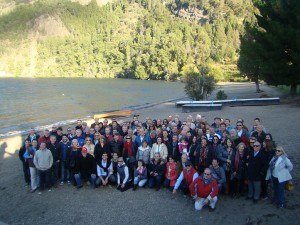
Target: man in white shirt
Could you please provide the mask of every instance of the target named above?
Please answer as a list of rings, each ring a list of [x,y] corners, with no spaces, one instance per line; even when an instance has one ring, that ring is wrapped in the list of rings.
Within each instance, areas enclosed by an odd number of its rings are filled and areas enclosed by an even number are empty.
[[[115,183],[116,181],[116,179],[114,175],[113,174],[113,166],[112,162],[108,160],[108,156],[106,152],[105,151],[102,155],[102,159],[97,165],[97,175],[98,177],[96,181],[96,185],[98,186],[102,185],[105,186],[110,183],[111,184]]]

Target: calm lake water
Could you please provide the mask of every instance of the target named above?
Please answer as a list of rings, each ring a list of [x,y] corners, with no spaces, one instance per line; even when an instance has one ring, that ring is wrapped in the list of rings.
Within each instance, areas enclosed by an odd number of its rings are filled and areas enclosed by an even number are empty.
[[[60,122],[62,124],[69,122],[78,118],[85,118],[104,111],[113,110],[121,110],[127,108],[134,108],[146,104],[156,103],[185,96],[183,83],[177,82],[149,81],[118,79],[72,79],[62,78],[40,79],[0,78],[0,100],[1,104],[0,111],[0,136],[18,133],[31,127],[42,127],[51,124]]]

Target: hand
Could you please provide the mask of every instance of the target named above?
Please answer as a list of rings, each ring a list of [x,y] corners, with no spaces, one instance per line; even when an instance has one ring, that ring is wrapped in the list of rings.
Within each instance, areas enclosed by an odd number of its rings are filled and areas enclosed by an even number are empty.
[[[175,189],[174,188],[172,193],[175,194],[177,193],[177,190]]]
[[[29,158],[33,158],[33,155],[30,155]]]
[[[162,161],[161,160],[160,165],[162,165],[166,162]]]
[[[207,205],[209,202],[210,201],[206,198],[204,202],[204,205]]]

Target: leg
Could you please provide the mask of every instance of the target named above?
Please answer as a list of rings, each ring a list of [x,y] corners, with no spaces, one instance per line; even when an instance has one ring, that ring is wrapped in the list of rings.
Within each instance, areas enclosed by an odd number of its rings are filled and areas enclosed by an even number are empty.
[[[185,180],[182,180],[181,184],[180,184],[179,188],[183,193],[184,195],[188,195],[190,193],[188,184],[187,184]],[[197,193],[196,191],[195,193]]]
[[[62,161],[61,164],[61,179],[60,180],[62,184],[65,180],[66,182],[66,172],[65,168],[66,170],[65,166],[66,162],[64,161]]]
[[[140,187],[144,187],[147,182],[147,179],[143,179],[142,181],[141,179],[138,183],[139,188]]]
[[[45,171],[45,180],[46,186],[49,190],[51,187],[51,168]]]
[[[23,170],[25,183],[28,184],[30,183],[30,174],[29,167],[28,163],[23,162],[22,165],[23,163]]]
[[[138,177],[134,177],[134,185],[137,185],[139,182],[139,178]]]
[[[149,179],[148,186],[149,184],[149,188],[153,188],[155,184],[155,179],[154,181],[155,178],[151,176]]]
[[[284,187],[285,189],[286,182],[280,182],[282,183],[278,183],[277,189],[277,193],[278,205],[281,206],[285,204]]]
[[[31,185],[31,191],[33,191],[37,189],[37,173],[36,168],[32,167],[28,168],[30,169]]]
[[[195,210],[199,211],[203,208],[204,204],[205,198],[197,198],[195,201]]]
[[[77,186],[77,188],[81,188],[82,186],[81,180],[80,173],[76,174],[74,176]]]
[[[96,183],[96,175],[95,174],[91,174],[90,179],[93,186],[95,189]]]
[[[170,187],[170,180],[167,178],[165,178],[163,185],[165,187]]]
[[[253,200],[258,200],[260,199],[261,187],[261,181],[253,181],[254,193],[253,198],[255,199]]]
[[[215,209],[215,205],[216,205],[218,199],[216,195],[215,197],[210,200],[209,205],[212,209]]]
[[[39,191],[41,191],[39,192],[43,191],[45,184],[45,171],[40,170],[38,171],[40,183]]]
[[[159,175],[155,177],[155,185],[157,190],[159,190],[161,185],[162,180],[162,176]]]
[[[122,189],[121,187],[121,192],[124,192],[130,188],[130,183],[128,182],[126,182],[124,187]]]
[[[248,198],[253,198],[254,196],[254,182],[249,180],[248,183]]]
[[[110,184],[115,184],[117,181],[116,177],[114,177],[116,176],[112,174],[109,178],[110,179],[108,179]]]

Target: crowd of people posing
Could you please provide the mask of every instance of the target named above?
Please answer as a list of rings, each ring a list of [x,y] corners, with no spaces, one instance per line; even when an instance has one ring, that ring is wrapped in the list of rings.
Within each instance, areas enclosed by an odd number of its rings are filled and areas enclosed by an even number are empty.
[[[248,128],[244,123],[243,119],[239,119],[232,125],[230,119],[214,118],[213,123],[209,123],[204,116],[198,115],[194,118],[190,116],[181,121],[179,116],[170,116],[166,119],[153,119],[147,118],[142,123],[135,114],[132,121],[118,121],[113,118],[110,124],[106,118],[101,122],[96,118],[89,128],[85,122],[78,120],[76,127],[69,127],[64,135],[62,128],[54,125],[51,131],[46,129],[40,137],[33,128],[19,151],[19,157],[22,162],[25,181],[31,188],[32,193],[38,189],[40,195],[44,189],[51,191],[51,187],[67,184],[72,184],[79,189],[83,186],[83,180],[94,189],[100,186],[116,185],[122,193],[130,188],[134,191],[138,188],[147,186],[158,191],[163,186],[167,188],[175,195],[179,190],[185,195],[191,195],[195,200],[195,209],[200,210],[207,205],[210,211],[214,211],[219,194],[227,194],[234,198],[243,197],[256,203],[261,199],[267,199],[268,184],[271,183],[273,188],[273,195],[269,198],[277,207],[281,208],[285,206],[284,188],[287,181],[292,179],[290,172],[293,166],[282,147],[276,145],[272,137],[261,123],[259,118],[255,118],[252,126]]]

